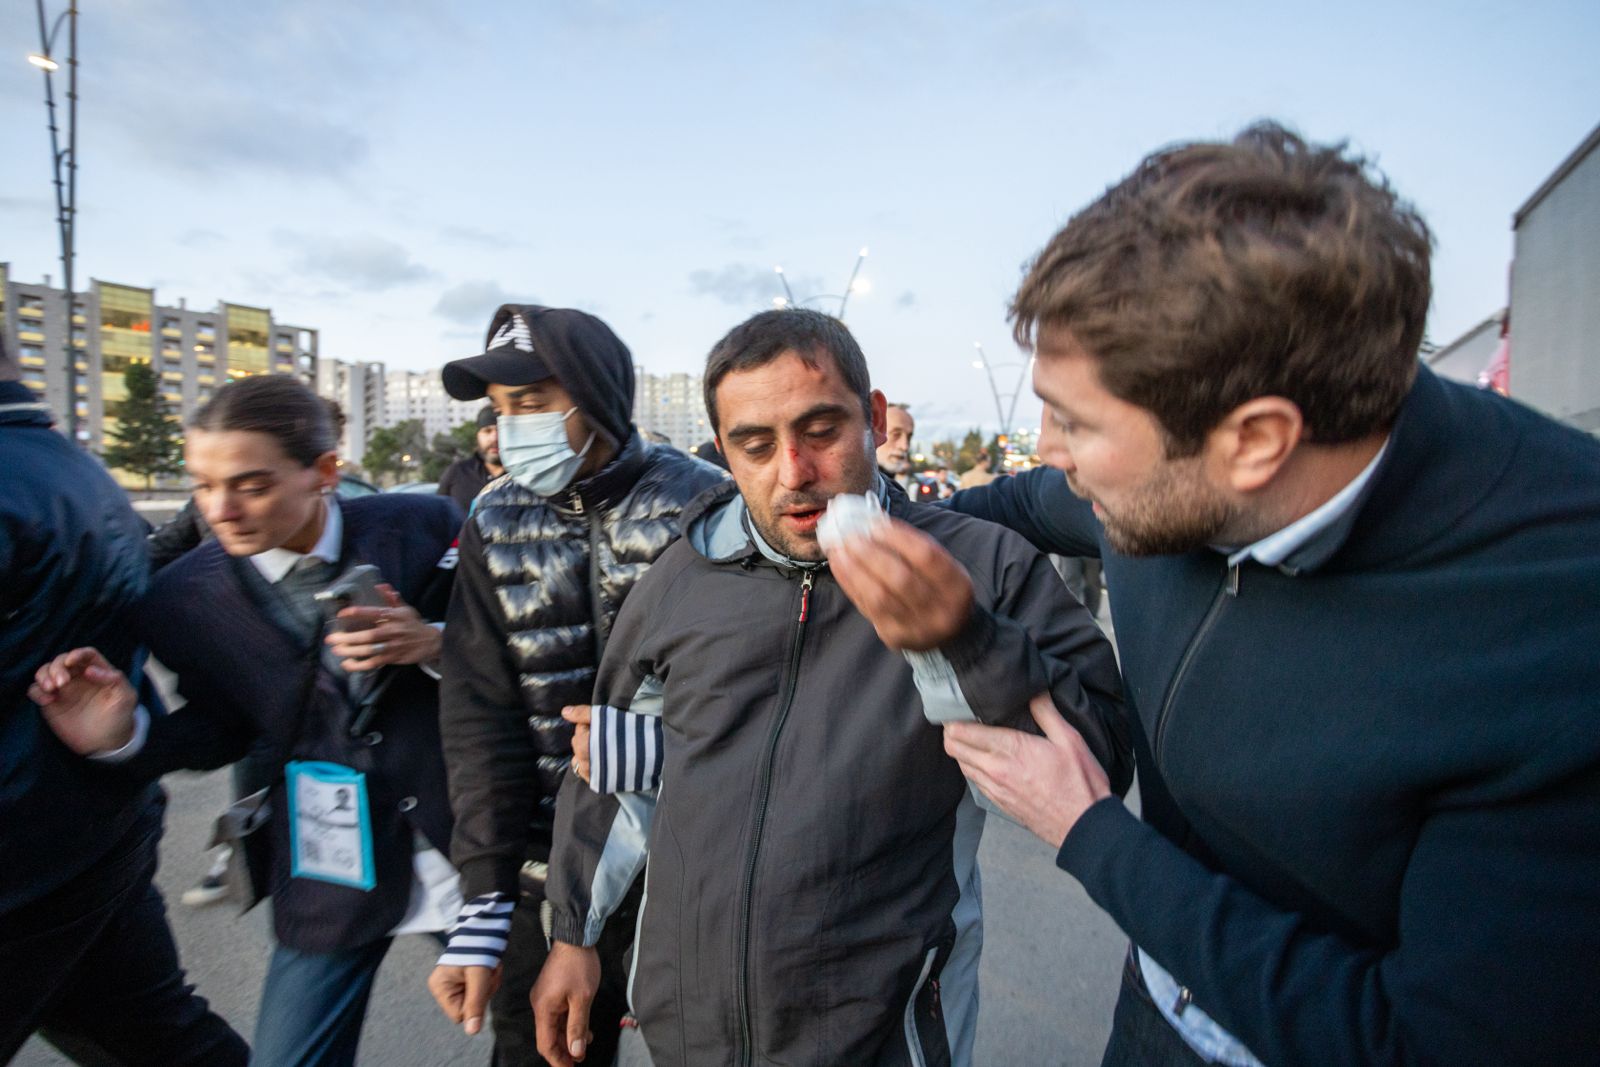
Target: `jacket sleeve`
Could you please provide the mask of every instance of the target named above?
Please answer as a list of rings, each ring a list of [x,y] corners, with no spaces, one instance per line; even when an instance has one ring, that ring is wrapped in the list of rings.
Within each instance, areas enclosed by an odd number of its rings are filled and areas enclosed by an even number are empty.
[[[1350,1067],[1477,1064],[1522,1065],[1593,1062],[1600,1000],[1594,980],[1600,940],[1594,858],[1600,851],[1594,799],[1600,792],[1600,773],[1592,766],[1512,800],[1439,805],[1420,830],[1398,896],[1398,944],[1389,951],[1360,946],[1271,903],[1234,878],[1211,871],[1109,797],[1090,808],[1069,833],[1056,860],[1133,940],[1188,989],[1197,1005],[1265,1062]],[[1593,748],[1592,714],[1553,740],[1576,751]]]
[[[1085,609],[1069,593],[1047,560],[1010,533],[987,539],[992,555],[986,560],[964,560],[973,574],[976,598],[972,615],[961,633],[939,650],[960,691],[945,702],[943,720],[964,718],[1038,732],[1027,705],[1032,697],[1048,689],[1059,712],[1082,736],[1106,772],[1116,793],[1123,794],[1132,783],[1133,759],[1130,728],[1122,700],[1119,674],[1112,647]],[[913,659],[913,674],[927,706],[931,688],[925,672]]]
[[[151,781],[175,770],[213,770],[241,760],[258,735],[254,724],[238,707],[237,701],[204,682],[205,674],[187,662],[192,639],[173,633],[147,608],[136,609],[139,629],[158,658],[177,674],[177,692],[184,702],[176,711],[166,712],[145,673],[136,680],[142,703],[150,717],[143,745],[133,755],[111,766],[112,771]]]
[[[205,532],[201,526],[198,509],[192,496],[174,517],[150,533],[147,540],[150,557],[150,571],[154,574],[204,541]]]
[[[1049,554],[1098,558],[1101,554],[1099,521],[1094,516],[1091,504],[1071,491],[1062,472],[1052,467],[1037,467],[1014,476],[998,478],[984,486],[959,491],[941,506],[1004,526],[1020,534],[1040,551]]]
[[[546,892],[552,908],[551,938],[571,944],[593,945],[644,865],[660,777],[664,717],[663,682],[643,649],[653,628],[671,629],[658,617],[668,570],[659,561],[634,589],[619,614],[596,681],[590,752],[610,753],[610,766],[591,760],[591,784],[566,774],[559,791]]]
[[[527,843],[528,828],[537,806],[537,753],[529,732],[516,669],[506,647],[507,626],[486,566],[483,543],[475,521],[462,529],[458,561],[444,631],[440,701],[440,728],[454,822],[450,860],[462,874],[462,895],[468,899],[497,891],[515,895]]]

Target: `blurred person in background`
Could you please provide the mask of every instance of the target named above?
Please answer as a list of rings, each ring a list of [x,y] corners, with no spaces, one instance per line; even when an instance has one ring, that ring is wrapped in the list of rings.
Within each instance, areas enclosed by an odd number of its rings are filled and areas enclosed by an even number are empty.
[[[60,743],[48,722],[51,713],[28,695],[38,661],[84,645],[100,646],[108,664],[136,679],[150,702],[157,700],[141,673],[145,657],[128,625],[128,611],[145,591],[149,571],[143,525],[99,461],[52,429],[49,408],[22,384],[0,336],[0,469],[7,471],[0,499],[0,872],[0,1063],[8,1063],[34,1030],[46,1027],[51,1041],[86,1062],[138,1065],[245,1065],[247,1046],[186,984],[160,894],[153,885],[166,798],[159,786],[80,759]]]
[[[500,460],[496,414],[492,405],[485,405],[476,416],[476,450],[472,456],[456,460],[441,475],[437,488],[437,494],[452,497],[465,515],[470,513],[474,500],[487,484],[505,472]]]

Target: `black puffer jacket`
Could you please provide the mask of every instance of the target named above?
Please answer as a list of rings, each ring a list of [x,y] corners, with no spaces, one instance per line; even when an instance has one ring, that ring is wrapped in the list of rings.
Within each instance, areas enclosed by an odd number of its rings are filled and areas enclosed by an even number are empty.
[[[556,792],[570,758],[571,726],[559,717],[562,706],[589,703],[600,656],[615,617],[635,582],[679,533],[679,513],[700,491],[726,477],[720,470],[668,447],[645,444],[635,432],[612,463],[555,497],[541,498],[505,476],[485,488],[462,534],[460,568],[448,619],[441,704],[441,721],[452,805],[457,817],[451,852],[468,898],[494,891],[515,893],[518,870],[530,851],[548,851]]]

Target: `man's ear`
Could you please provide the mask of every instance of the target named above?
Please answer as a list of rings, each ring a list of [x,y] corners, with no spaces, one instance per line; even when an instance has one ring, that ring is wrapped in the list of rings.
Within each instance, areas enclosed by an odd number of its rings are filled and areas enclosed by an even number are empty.
[[[1236,408],[1208,435],[1206,449],[1212,469],[1236,493],[1247,494],[1259,491],[1272,481],[1301,441],[1304,433],[1304,420],[1298,405],[1282,396],[1255,397]]]
[[[330,451],[319,455],[313,464],[316,471],[320,487],[325,490],[333,490],[338,485],[339,479],[338,462],[337,453]]]
[[[881,447],[887,440],[886,418],[887,404],[886,398],[882,391],[875,389],[870,393],[871,415],[871,422],[874,448]]]

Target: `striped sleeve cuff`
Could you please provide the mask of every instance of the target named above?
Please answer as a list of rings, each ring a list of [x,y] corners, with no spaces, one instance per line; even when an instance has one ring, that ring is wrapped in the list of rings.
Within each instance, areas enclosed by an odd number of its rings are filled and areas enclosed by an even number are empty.
[[[592,706],[590,738],[590,786],[596,793],[653,792],[659,786],[662,764],[663,725],[660,716],[635,713],[604,705]]]
[[[464,904],[456,924],[450,929],[445,950],[436,963],[440,966],[496,968],[500,965],[508,940],[515,901],[505,893],[493,892],[472,899]]]

